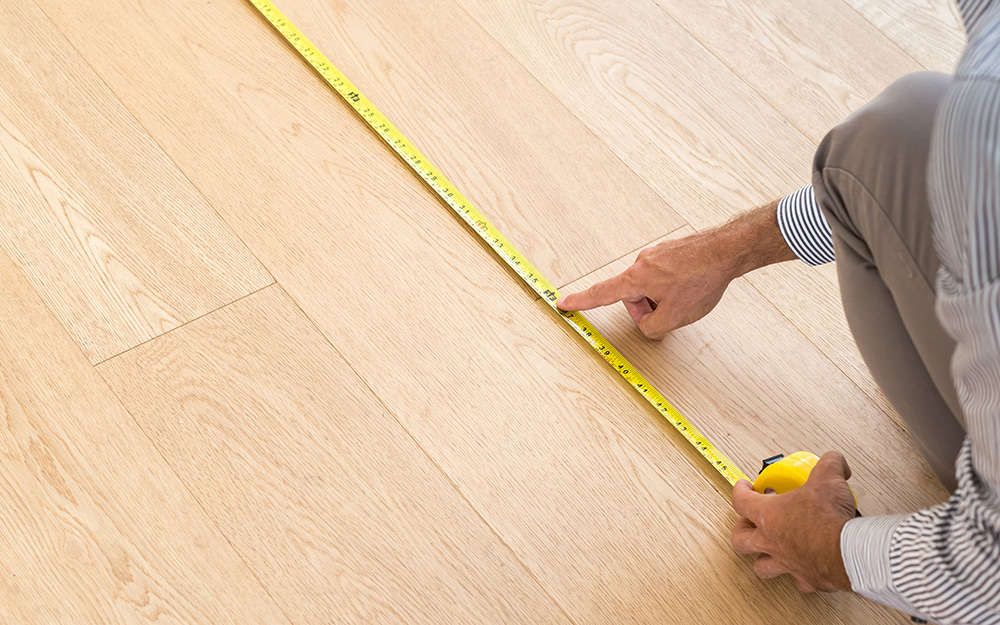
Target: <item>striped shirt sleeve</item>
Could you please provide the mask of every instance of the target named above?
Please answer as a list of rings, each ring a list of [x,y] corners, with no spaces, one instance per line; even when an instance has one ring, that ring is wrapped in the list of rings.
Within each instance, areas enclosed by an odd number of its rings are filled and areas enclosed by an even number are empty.
[[[835,258],[831,230],[816,201],[812,185],[810,184],[780,199],[777,210],[777,217],[779,229],[786,243],[796,256],[805,262],[814,266],[832,262]]]
[[[945,330],[956,340],[950,368],[966,422],[967,436],[956,463],[957,490],[947,502],[906,516],[850,520],[841,534],[841,549],[853,589],[870,598],[938,623],[1000,624],[1000,10],[986,10],[987,1],[959,2],[971,39],[952,84],[939,109],[933,137],[927,179],[934,224],[934,243],[941,262],[937,283],[937,314]]]

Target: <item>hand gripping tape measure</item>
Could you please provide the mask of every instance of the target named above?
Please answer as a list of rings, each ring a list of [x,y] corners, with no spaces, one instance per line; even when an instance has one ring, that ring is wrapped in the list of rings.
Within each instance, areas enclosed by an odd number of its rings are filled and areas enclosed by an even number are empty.
[[[578,312],[561,311],[554,305],[560,293],[442,173],[348,80],[270,0],[248,0],[302,57],[355,111],[425,182],[462,219],[567,323],[589,344],[647,401],[696,448],[731,485],[748,477],[655,389],[637,369]],[[799,452],[786,457],[769,458],[754,484],[757,492],[785,492],[803,485],[817,457],[807,452]]]

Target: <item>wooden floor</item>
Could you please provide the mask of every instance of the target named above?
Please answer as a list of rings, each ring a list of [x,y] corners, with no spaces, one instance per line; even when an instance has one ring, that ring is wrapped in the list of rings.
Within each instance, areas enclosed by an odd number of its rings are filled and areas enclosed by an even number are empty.
[[[729,487],[494,257],[307,68],[244,0],[32,0],[0,3],[0,519],[0,622],[40,624],[141,623],[903,623],[905,618],[848,594],[801,596],[787,579],[762,583],[729,547]],[[351,0],[279,0],[279,7],[559,286],[574,290],[620,271],[650,242],[702,229],[808,182],[812,151],[827,129],[899,76],[919,69],[950,70],[964,41],[950,0]],[[861,363],[840,311],[833,268],[791,263],[736,281],[714,315],[657,343],[643,340],[618,306],[590,317],[682,410],[750,473],[767,454],[842,449],[853,463],[855,491],[867,515],[909,511],[946,497]]]

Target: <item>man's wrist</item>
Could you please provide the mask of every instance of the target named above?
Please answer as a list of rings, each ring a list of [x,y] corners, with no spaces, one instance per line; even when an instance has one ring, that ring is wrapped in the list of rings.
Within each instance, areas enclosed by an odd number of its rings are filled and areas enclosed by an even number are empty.
[[[833,556],[828,563],[832,570],[827,571],[827,578],[833,586],[833,590],[851,590],[851,581],[844,562],[842,547],[842,533],[844,528],[849,520],[845,520],[836,524],[832,534]]]

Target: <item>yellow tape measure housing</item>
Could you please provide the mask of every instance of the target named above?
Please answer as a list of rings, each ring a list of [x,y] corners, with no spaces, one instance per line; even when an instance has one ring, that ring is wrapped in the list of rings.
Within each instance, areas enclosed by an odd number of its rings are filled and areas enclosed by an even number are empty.
[[[774,493],[781,494],[797,489],[805,484],[819,460],[818,456],[810,452],[801,451],[785,456],[779,455],[764,460],[764,465],[753,485],[754,490],[762,494]],[[856,512],[858,507],[856,495],[854,501]]]
[[[668,421],[694,446],[731,485],[748,477],[692,425],[579,313],[559,311],[554,304],[560,295],[555,286],[545,278],[455,186],[348,80],[270,0],[249,0],[267,21],[277,30],[320,75],[451,208],[537,293]]]

